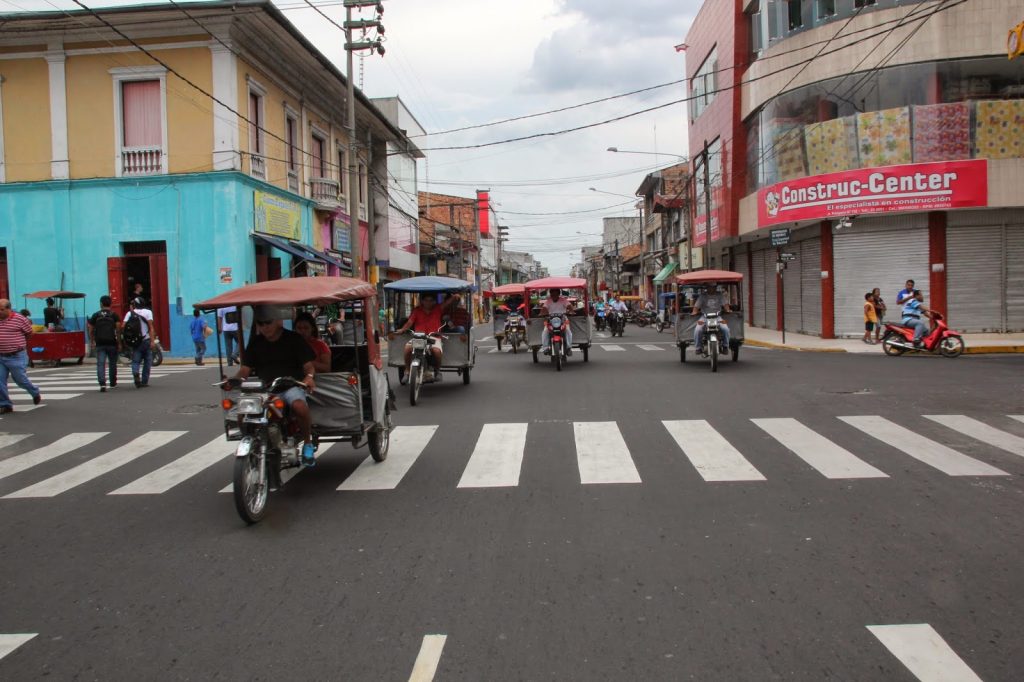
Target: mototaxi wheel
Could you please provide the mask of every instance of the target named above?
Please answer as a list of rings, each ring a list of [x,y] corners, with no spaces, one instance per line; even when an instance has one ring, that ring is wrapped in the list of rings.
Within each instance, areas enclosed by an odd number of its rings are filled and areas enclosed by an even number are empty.
[[[552,349],[552,358],[554,363],[556,367],[556,371],[562,371],[563,359],[561,352],[556,354],[554,349]]]
[[[685,364],[686,360],[686,345],[681,343],[679,344],[680,358],[680,362]]]
[[[470,372],[470,368],[466,367],[461,372],[464,385],[469,385],[471,380]]]
[[[535,364],[539,362],[538,355],[538,348],[533,348],[532,351],[532,355],[533,363],[536,363]]]
[[[416,406],[417,404],[422,383],[424,371],[422,364],[413,368],[410,373],[409,380],[409,386],[410,406]]]
[[[707,341],[709,347],[711,364],[711,372],[718,372],[719,343],[717,338],[713,337]]]
[[[583,355],[583,360],[585,363],[589,362],[589,344],[581,347]]]
[[[942,356],[949,358],[955,358],[960,356],[965,351],[965,345],[963,339],[958,336],[950,336],[943,339],[939,345],[939,351]]]
[[[263,443],[257,440],[253,445],[248,455],[244,457],[235,457],[233,476],[233,494],[236,510],[243,521],[250,525],[259,522],[265,515],[268,496],[267,472],[263,470],[266,465],[266,458],[261,456],[263,452]]]
[[[737,362],[739,354],[740,349],[740,345],[738,343],[732,346],[731,351],[732,362]]]
[[[367,445],[372,458],[376,462],[383,462],[386,460],[390,443],[390,433],[392,429],[391,410],[389,405],[385,401],[385,407],[384,424],[371,431],[368,435]]]

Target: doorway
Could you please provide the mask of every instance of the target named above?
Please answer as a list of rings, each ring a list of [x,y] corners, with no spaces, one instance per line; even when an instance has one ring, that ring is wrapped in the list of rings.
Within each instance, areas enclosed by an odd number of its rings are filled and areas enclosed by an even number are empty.
[[[4,298],[10,300],[8,273],[7,249],[4,247],[0,247],[0,298]]]
[[[271,257],[269,248],[263,244],[255,244],[256,253],[256,281],[259,282],[281,279],[281,258]]]
[[[141,242],[122,242],[122,256],[108,258],[108,282],[110,295],[113,300],[112,306],[122,316],[126,314],[131,300],[139,295],[146,300],[154,314],[157,334],[165,351],[171,350],[171,344],[167,280],[166,245],[165,241],[145,241]]]

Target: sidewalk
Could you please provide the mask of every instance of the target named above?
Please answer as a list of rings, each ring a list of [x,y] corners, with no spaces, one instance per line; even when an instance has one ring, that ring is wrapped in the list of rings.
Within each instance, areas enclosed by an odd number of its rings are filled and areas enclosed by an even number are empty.
[[[852,339],[825,339],[815,336],[786,332],[786,344],[782,344],[782,332],[753,327],[748,324],[745,328],[745,345],[760,347],[815,352],[883,353],[881,344],[873,345],[865,344],[860,338]],[[1015,353],[1024,353],[1024,332],[1010,334],[964,334],[965,354]]]

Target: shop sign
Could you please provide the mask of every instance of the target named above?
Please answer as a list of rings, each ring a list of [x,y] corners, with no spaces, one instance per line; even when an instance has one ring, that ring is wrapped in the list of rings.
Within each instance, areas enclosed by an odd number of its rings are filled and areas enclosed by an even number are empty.
[[[219,267],[219,280],[221,284],[230,284],[233,282],[232,271],[232,267]]]
[[[869,168],[819,175],[782,182],[762,189],[758,194],[758,227],[781,223],[891,212],[945,210],[954,208],[981,207],[988,205],[987,160],[978,159]]]
[[[770,241],[772,247],[778,247],[788,245],[790,241],[790,230],[787,228],[778,228],[770,231]]]
[[[333,249],[338,252],[351,253],[350,227],[335,219],[333,231]]]
[[[298,241],[301,240],[301,230],[302,208],[300,204],[270,193],[255,191],[254,196],[254,227],[256,232],[275,235]]]

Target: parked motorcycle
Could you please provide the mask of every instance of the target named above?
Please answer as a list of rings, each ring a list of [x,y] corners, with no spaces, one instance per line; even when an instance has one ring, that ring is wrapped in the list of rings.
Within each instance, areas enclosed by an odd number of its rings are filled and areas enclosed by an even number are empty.
[[[511,345],[513,353],[518,353],[519,345],[526,345],[526,327],[524,318],[517,312],[508,313],[505,323],[504,330],[504,338],[505,342]]]
[[[705,328],[702,340],[702,347],[696,350],[705,357],[709,357],[712,372],[717,372],[718,366],[719,354],[728,354],[728,348],[724,345],[722,332],[720,328],[721,320],[719,313],[705,313]]]
[[[163,361],[163,350],[159,339],[157,339],[152,349],[152,366],[156,367],[161,365]],[[132,348],[122,347],[119,353],[120,358],[124,359],[130,364],[132,357]]]
[[[561,371],[563,365],[567,360],[568,341],[565,330],[569,323],[568,319],[561,315],[550,315],[545,323],[549,333],[551,360],[555,365],[557,371]]]
[[[936,353],[949,358],[955,358],[961,355],[965,349],[965,344],[960,333],[949,329],[940,313],[932,312],[931,317],[934,326],[924,338],[919,346],[913,344],[914,332],[912,328],[890,323],[885,325],[885,332],[882,339],[883,350],[887,355],[896,356],[909,352],[921,352]]]

